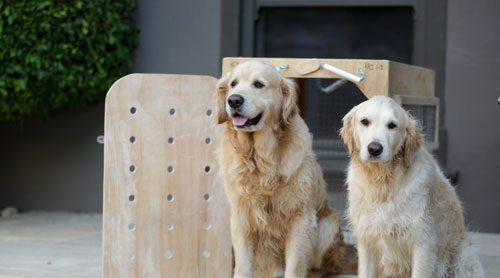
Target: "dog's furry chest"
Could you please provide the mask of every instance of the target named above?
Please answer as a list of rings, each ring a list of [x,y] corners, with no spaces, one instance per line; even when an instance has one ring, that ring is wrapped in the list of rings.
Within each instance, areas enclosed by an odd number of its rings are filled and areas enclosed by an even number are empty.
[[[412,247],[414,243],[415,234],[420,232],[418,228],[425,219],[426,202],[427,198],[426,194],[419,194],[403,189],[398,192],[392,192],[386,200],[378,200],[370,199],[368,195],[373,196],[373,192],[369,193],[358,188],[349,191],[349,199],[350,205],[349,209],[350,219],[354,228],[354,234],[359,240],[369,244],[378,253],[380,266],[385,276],[404,275],[410,273],[411,269]]]
[[[246,196],[246,199],[243,195],[239,202],[239,209],[247,212],[246,219],[249,228],[247,236],[253,238],[252,242],[257,245],[253,247],[261,252],[278,256],[283,253],[288,232],[289,215],[288,215],[279,209],[272,196]]]
[[[387,203],[385,204],[380,204],[375,206],[351,205],[350,210],[351,220],[356,228],[360,233],[360,236],[380,237],[381,236],[397,236],[402,235],[408,232],[413,224],[414,220],[418,217],[418,213],[407,209],[398,207],[391,203]]]
[[[283,223],[286,223],[287,217],[282,212],[278,210],[276,205],[274,203],[272,197],[262,196],[257,197],[255,196],[247,196],[240,204],[246,208],[244,208],[248,213],[248,221],[251,222],[251,227],[254,227],[255,231],[253,232],[268,232],[273,233],[274,229],[278,231],[283,228]]]
[[[418,223],[425,221],[424,217],[426,208],[427,198],[426,194],[419,194],[403,189],[392,193],[386,200],[374,199],[370,199],[374,192],[366,192],[362,189],[349,190],[349,209],[350,219],[354,228],[354,232],[358,238],[370,241],[386,238],[400,241],[404,237],[410,237]]]
[[[351,207],[351,217],[355,228],[354,233],[358,239],[368,243],[378,253],[379,261],[384,277],[391,277],[394,275],[403,275],[408,274],[411,270],[411,253],[413,238],[414,222],[418,216],[405,208],[400,208],[391,203],[384,203],[371,208],[356,206]]]
[[[349,214],[350,218],[358,237],[370,237],[375,238],[388,236],[395,237],[402,236],[411,232],[414,228],[417,222],[425,221],[424,216],[426,212],[429,195],[428,190],[419,181],[413,182],[401,178],[396,180],[391,184],[386,184],[382,185],[372,184],[367,180],[356,181],[355,179],[350,179],[349,188]],[[359,176],[359,173],[350,169],[349,176]]]
[[[287,232],[290,220],[301,206],[294,198],[288,198],[284,195],[288,194],[287,184],[279,181],[279,179],[267,179],[263,180],[261,176],[248,175],[244,178],[240,177],[234,180],[235,182],[227,185],[231,202],[239,212],[244,212],[249,229],[250,228],[249,232],[262,237],[271,237],[279,239],[283,238]],[[283,200],[288,200],[284,204]]]

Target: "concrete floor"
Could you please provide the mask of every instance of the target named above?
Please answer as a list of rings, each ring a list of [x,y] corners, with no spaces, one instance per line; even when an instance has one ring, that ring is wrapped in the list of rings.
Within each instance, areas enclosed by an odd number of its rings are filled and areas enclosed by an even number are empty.
[[[96,278],[101,276],[102,215],[98,214],[89,214],[42,212],[30,212],[13,216],[12,218],[0,218],[0,277],[33,277],[59,278],[75,277]],[[485,268],[488,277],[495,278],[500,276],[500,234],[483,234],[473,233],[472,238],[480,252],[481,260]]]
[[[102,215],[98,214],[87,214],[65,213],[30,212],[13,216],[12,218],[0,218],[0,277],[35,277],[58,278],[79,277],[92,278],[101,276]]]

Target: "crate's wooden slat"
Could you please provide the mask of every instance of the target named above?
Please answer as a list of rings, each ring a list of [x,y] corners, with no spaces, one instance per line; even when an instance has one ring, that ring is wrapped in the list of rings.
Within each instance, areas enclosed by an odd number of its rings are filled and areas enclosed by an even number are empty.
[[[435,71],[429,69],[395,62],[387,60],[344,59],[319,59],[322,65],[326,63],[344,70],[352,74],[360,76],[359,70],[362,69],[365,74],[364,80],[359,83],[353,83],[369,98],[376,95],[382,95],[391,96],[395,94],[429,96],[434,96]],[[223,59],[223,63],[222,74],[225,74],[241,63],[248,60],[262,60],[270,63],[277,67],[288,65],[290,67],[285,69],[281,72],[285,77],[296,78],[340,78],[340,77],[326,70],[317,70],[305,75],[301,75],[298,70],[301,64],[311,59],[299,58],[240,58],[228,57]]]
[[[389,74],[387,82],[389,83],[389,96],[400,94],[398,95],[420,96],[433,97],[435,94],[435,71],[421,67],[413,66],[391,61],[389,63]]]

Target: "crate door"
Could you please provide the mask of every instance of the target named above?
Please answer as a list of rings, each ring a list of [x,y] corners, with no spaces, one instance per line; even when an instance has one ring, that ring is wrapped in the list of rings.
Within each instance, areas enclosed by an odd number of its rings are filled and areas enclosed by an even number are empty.
[[[103,277],[232,277],[232,258],[229,221],[229,210],[221,180],[218,176],[218,164],[214,153],[222,133],[221,127],[215,124],[215,78],[204,76],[133,74],[120,79],[111,87],[106,98],[105,129],[103,240]]]

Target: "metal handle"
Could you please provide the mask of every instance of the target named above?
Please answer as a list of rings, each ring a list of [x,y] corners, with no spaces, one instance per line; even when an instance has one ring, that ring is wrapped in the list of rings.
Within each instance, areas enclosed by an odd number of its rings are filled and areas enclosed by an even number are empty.
[[[500,97],[499,95],[497,102],[498,100],[498,105],[500,105]]]
[[[359,69],[361,76],[357,76],[341,69],[328,64],[323,64],[321,67],[324,69],[329,71],[333,73],[341,76],[348,80],[356,83],[360,83],[364,79],[365,75],[363,70],[361,69]]]

